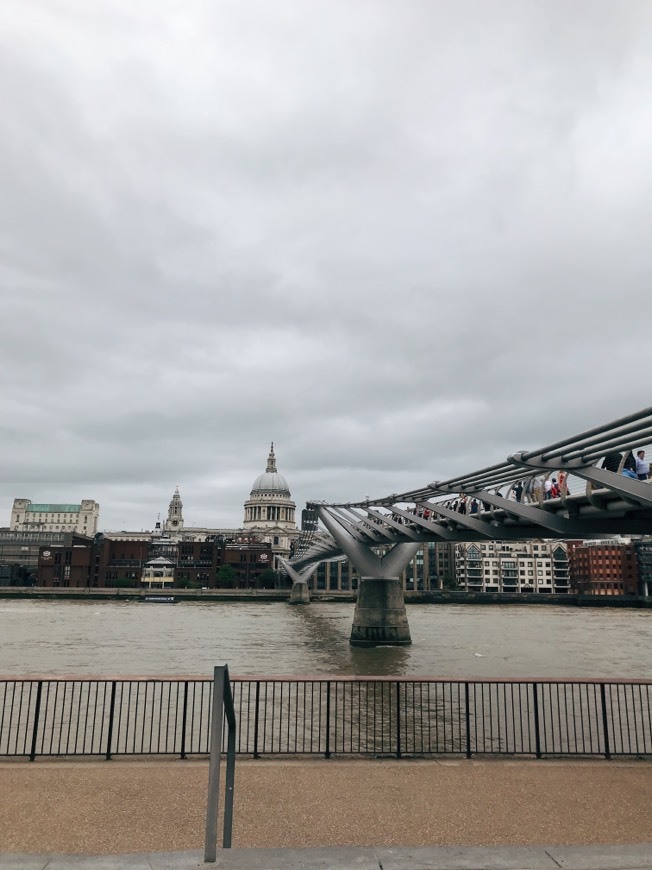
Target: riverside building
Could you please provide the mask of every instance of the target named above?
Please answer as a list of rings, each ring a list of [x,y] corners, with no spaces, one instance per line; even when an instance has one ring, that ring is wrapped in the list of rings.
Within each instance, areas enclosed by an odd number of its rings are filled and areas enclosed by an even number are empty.
[[[524,542],[498,542],[455,544],[456,578],[458,586],[466,591],[487,592],[569,593],[570,587],[568,548],[566,542],[536,540]]]
[[[638,542],[638,546],[629,539],[606,539],[575,542],[570,545],[570,560],[572,584],[572,590],[580,594],[618,596],[639,594],[639,561],[643,562],[644,570],[649,571],[650,542]],[[641,594],[648,594],[648,586],[646,582],[645,591]]]
[[[80,504],[60,503],[33,503],[30,499],[14,499],[10,523],[10,531],[67,532],[93,536],[97,531],[99,516],[99,503],[93,500],[82,500]]]

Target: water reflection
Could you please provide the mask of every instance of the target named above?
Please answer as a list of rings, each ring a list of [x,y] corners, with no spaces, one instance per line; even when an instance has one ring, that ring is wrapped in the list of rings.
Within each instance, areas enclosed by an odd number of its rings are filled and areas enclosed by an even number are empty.
[[[391,676],[404,674],[410,657],[406,647],[402,646],[373,648],[351,647],[348,642],[351,630],[351,619],[343,614],[337,617],[318,607],[311,606],[297,607],[298,615],[310,632],[310,636],[326,654],[329,662],[333,669],[332,673],[366,676],[386,675]]]

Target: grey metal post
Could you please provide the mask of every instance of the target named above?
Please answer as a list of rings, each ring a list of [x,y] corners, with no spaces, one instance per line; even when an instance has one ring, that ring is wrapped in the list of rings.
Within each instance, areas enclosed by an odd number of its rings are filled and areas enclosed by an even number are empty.
[[[211,714],[211,728],[210,753],[205,840],[204,863],[212,863],[216,862],[217,842],[217,823],[219,796],[219,784],[222,738],[222,730],[223,718],[225,666],[215,666],[214,671],[213,692]]]

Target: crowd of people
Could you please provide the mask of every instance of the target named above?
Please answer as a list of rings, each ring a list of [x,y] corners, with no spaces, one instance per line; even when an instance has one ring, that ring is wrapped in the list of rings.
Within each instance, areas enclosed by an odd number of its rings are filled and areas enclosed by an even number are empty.
[[[645,458],[645,451],[639,448],[635,456],[632,450],[625,456],[624,461],[622,454],[617,452],[613,452],[606,455],[601,468],[621,474],[632,479],[643,480],[650,479],[651,475],[650,463]]]
[[[551,500],[561,497],[567,485],[567,475],[561,470],[554,476],[549,474],[542,477],[536,475],[521,479],[512,484],[504,496],[498,488],[494,494],[507,498],[511,498],[520,503],[538,503],[543,500]],[[623,458],[622,453],[614,452],[605,455],[601,468],[638,480],[652,480],[652,467],[645,459],[645,450],[639,449],[635,456],[632,450]],[[456,498],[445,502],[440,506],[452,512],[474,515],[490,509],[490,505],[481,499],[461,494]],[[406,509],[405,513],[427,520],[433,518],[437,515],[427,507],[417,505]],[[409,518],[395,515],[393,519],[399,524],[407,524],[411,522]]]

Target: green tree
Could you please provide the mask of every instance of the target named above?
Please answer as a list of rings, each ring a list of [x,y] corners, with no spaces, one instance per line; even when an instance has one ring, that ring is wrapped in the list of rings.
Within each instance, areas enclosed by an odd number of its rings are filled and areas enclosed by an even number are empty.
[[[448,573],[443,576],[442,581],[442,585],[443,589],[454,590],[459,589],[459,586],[455,578],[452,574]]]
[[[230,565],[224,564],[219,569],[217,573],[217,585],[224,588],[235,588],[237,581],[237,573]]]
[[[276,572],[270,568],[266,568],[256,577],[255,588],[271,589],[275,588],[277,579]]]

